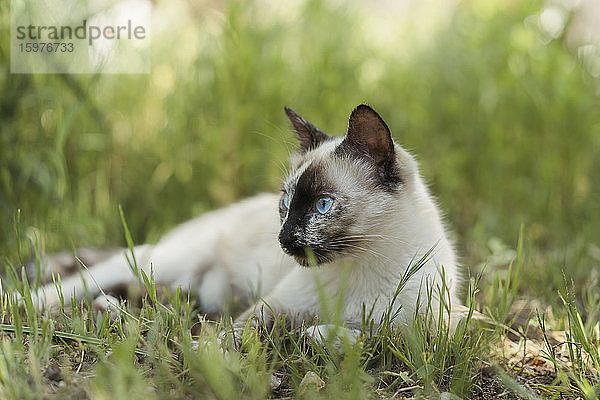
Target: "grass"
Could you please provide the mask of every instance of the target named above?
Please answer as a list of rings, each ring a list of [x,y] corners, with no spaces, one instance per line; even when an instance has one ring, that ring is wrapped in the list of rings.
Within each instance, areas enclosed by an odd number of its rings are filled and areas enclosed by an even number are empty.
[[[335,397],[349,398],[433,396],[446,392],[462,398],[595,398],[599,397],[600,235],[600,115],[598,111],[598,80],[593,71],[594,58],[572,46],[565,35],[551,36],[541,26],[542,2],[499,2],[480,0],[463,2],[445,16],[437,16],[424,5],[403,16],[370,18],[370,13],[322,1],[309,0],[284,8],[261,8],[260,4],[237,2],[211,7],[179,2],[156,2],[156,11],[168,26],[153,37],[151,75],[13,75],[9,73],[9,42],[0,40],[0,225],[0,250],[2,263],[0,389],[1,398],[123,398]],[[395,139],[416,155],[454,233],[465,268],[465,300],[475,312],[454,335],[433,335],[426,319],[402,331],[386,329],[339,352],[312,347],[297,333],[280,328],[260,336],[248,330],[242,352],[221,353],[213,344],[220,326],[203,320],[192,296],[155,289],[151,276],[141,276],[142,300],[131,298],[117,320],[93,313],[87,298],[58,313],[35,311],[29,293],[42,282],[22,280],[21,266],[47,252],[89,246],[108,247],[155,241],[171,227],[202,212],[261,191],[276,190],[281,176],[281,164],[294,144],[282,108],[286,104],[329,133],[342,133],[349,111],[364,100],[376,108],[391,128]],[[9,37],[9,2],[0,2],[0,37]],[[206,338],[197,350],[192,346],[192,334]],[[283,382],[273,390],[269,384],[271,374]],[[438,21],[420,35],[420,28],[432,20]]]
[[[517,323],[511,314],[522,280],[520,272],[524,265],[522,231],[506,278],[496,276],[493,287],[481,288],[479,278],[469,280],[466,315],[454,333],[426,316],[417,315],[413,325],[398,329],[392,328],[393,314],[389,315],[375,332],[368,317],[363,325],[363,336],[354,344],[343,342],[341,347],[317,345],[297,331],[287,331],[285,322],[279,320],[272,329],[247,327],[242,337],[240,350],[223,352],[218,339],[219,333],[229,325],[226,317],[220,322],[208,322],[198,311],[194,299],[178,290],[174,294],[164,290],[159,297],[152,275],[147,276],[132,263],[144,293],[141,299],[129,299],[115,316],[94,312],[89,299],[76,300],[70,309],[62,306],[58,314],[37,311],[33,304],[29,282],[13,271],[8,283],[16,289],[2,292],[0,308],[2,312],[0,374],[0,394],[5,398],[81,398],[137,397],[156,398],[326,398],[437,397],[444,393],[452,398],[534,398],[538,397],[595,398],[598,394],[599,339],[597,321],[585,323],[572,295],[572,287],[565,284],[561,297],[564,305],[563,314],[553,318],[553,324],[566,324],[563,342],[556,343],[549,338],[546,316],[532,310],[527,323],[537,320],[537,325],[526,327],[542,332],[537,338]],[[532,362],[526,358],[527,341],[538,345],[537,362],[553,367],[550,379],[541,367],[539,381],[528,376],[528,387],[522,385],[523,371]],[[516,361],[506,351],[506,342],[517,348],[523,346],[523,357]],[[483,314],[473,311],[476,304]],[[418,263],[410,270],[417,271]],[[131,251],[130,260],[136,259]]]

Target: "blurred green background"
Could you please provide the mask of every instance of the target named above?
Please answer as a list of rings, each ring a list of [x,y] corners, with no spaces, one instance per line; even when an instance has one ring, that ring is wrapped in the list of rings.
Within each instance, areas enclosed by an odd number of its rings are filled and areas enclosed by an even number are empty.
[[[548,33],[540,22],[544,3],[481,0],[465,1],[441,10],[426,6],[389,13],[366,13],[358,2],[352,7],[332,2],[311,0],[269,5],[263,2],[156,2],[152,41],[152,72],[148,75],[14,75],[9,72],[9,1],[0,1],[0,224],[0,253],[3,262],[32,255],[31,243],[41,242],[46,251],[85,246],[112,246],[125,244],[117,206],[121,203],[135,242],[154,241],[176,224],[198,214],[261,191],[276,190],[294,140],[282,109],[285,104],[330,134],[343,134],[351,108],[366,101],[385,118],[397,141],[418,157],[423,173],[442,206],[465,264],[472,272],[502,270],[510,259],[522,223],[525,227],[527,292],[551,300],[562,281],[562,270],[583,289],[597,290],[600,259],[600,126],[598,83],[581,53],[566,44],[564,31]],[[16,233],[14,222],[20,209],[20,229]]]

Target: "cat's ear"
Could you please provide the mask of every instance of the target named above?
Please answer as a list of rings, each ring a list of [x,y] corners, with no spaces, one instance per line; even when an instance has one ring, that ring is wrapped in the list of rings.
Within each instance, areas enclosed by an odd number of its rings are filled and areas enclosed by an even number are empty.
[[[400,180],[395,161],[394,146],[390,130],[379,114],[366,104],[361,104],[354,109],[349,118],[347,134],[340,146],[343,151],[373,164],[377,172],[377,176],[380,181],[385,184],[396,183]]]
[[[326,141],[332,138],[309,122],[305,120],[288,107],[286,105],[284,109],[296,133],[300,143],[300,151],[305,152],[315,148],[325,141]]]

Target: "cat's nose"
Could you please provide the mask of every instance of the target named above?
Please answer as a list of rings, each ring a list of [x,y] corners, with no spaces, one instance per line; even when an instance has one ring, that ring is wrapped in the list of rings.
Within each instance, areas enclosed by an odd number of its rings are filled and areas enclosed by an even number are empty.
[[[280,243],[280,244],[284,249],[288,249],[292,247],[296,241],[293,234],[289,231],[284,229],[282,229],[279,234],[278,239]]]
[[[285,226],[280,232],[278,238],[281,246],[284,251],[291,255],[295,255],[303,252],[303,247],[298,243],[298,239],[291,229],[285,229]]]

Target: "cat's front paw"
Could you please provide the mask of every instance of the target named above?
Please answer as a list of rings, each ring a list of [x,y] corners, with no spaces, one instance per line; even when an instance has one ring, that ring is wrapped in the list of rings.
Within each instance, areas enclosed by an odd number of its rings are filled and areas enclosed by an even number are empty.
[[[305,336],[311,340],[316,344],[325,348],[328,345],[332,345],[337,351],[341,351],[345,342],[351,346],[356,344],[361,335],[361,330],[349,328],[332,324],[323,324],[319,325],[314,325],[307,328],[304,332]]]
[[[94,299],[92,303],[92,308],[95,312],[104,314],[108,316],[110,322],[114,322],[121,316],[123,309],[119,300],[115,297],[111,295],[103,294]]]

